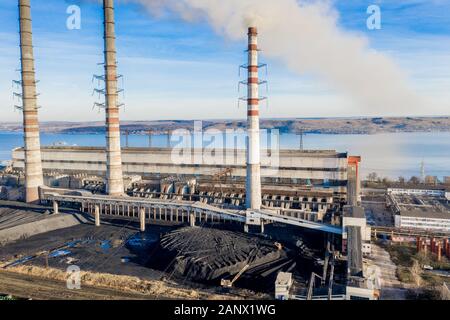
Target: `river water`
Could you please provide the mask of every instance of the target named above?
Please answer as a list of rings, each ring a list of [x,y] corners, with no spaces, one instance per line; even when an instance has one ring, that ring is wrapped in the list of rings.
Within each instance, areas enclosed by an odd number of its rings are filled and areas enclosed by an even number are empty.
[[[423,160],[426,174],[437,176],[441,179],[444,176],[450,176],[450,132],[428,132],[424,133],[389,133],[370,135],[341,135],[319,134],[308,134],[303,137],[303,143],[304,149],[323,149],[336,150],[340,152],[348,152],[352,155],[358,155],[362,157],[361,169],[364,177],[371,172],[377,172],[379,176],[394,178],[401,176],[408,178],[414,175],[420,176],[421,164]],[[52,145],[56,143],[64,143],[69,145],[88,146],[105,146],[105,137],[101,134],[56,134],[42,133],[41,138],[42,145]],[[11,149],[24,145],[21,133],[0,132],[0,161],[11,160]],[[281,149],[298,149],[300,145],[300,136],[293,134],[284,134],[280,136],[279,144]],[[128,141],[130,147],[146,147],[149,143],[148,137],[143,135],[130,135]],[[156,135],[152,137],[152,147],[167,147],[167,135]],[[125,145],[125,137],[122,137],[122,145]]]

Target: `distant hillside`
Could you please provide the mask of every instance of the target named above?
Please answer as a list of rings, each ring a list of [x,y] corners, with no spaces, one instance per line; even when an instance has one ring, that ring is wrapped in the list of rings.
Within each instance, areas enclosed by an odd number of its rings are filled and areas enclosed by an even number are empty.
[[[282,132],[299,133],[303,130],[306,133],[349,134],[370,134],[392,132],[450,132],[450,117],[370,117],[366,118],[324,118],[304,119],[300,118],[284,119],[261,119],[261,128],[268,129],[277,129]],[[159,121],[121,121],[121,130],[128,130],[133,133],[143,133],[150,130],[156,133],[165,133],[169,130],[184,129],[193,130],[194,121],[188,120],[172,120],[170,121],[163,120]],[[105,131],[104,123],[100,122],[41,122],[41,132],[58,133],[101,133]],[[246,120],[202,120],[204,130],[211,128],[222,130],[227,129],[245,128],[246,124]],[[21,131],[22,127],[20,123],[0,123],[0,131]]]

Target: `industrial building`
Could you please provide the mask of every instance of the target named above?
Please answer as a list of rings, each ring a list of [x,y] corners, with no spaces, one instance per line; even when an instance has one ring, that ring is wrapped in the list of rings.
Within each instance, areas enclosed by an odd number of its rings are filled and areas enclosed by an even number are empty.
[[[450,212],[439,212],[432,210],[416,210],[412,209],[410,210],[402,210],[397,214],[395,216],[395,227],[398,228],[412,229],[414,228],[427,230],[434,231],[441,231],[450,232]]]
[[[388,207],[390,207],[395,216],[395,228],[412,229],[419,229],[440,232],[450,232],[450,206],[448,202],[449,193],[444,190],[406,189],[397,189],[393,188],[387,190],[386,202]]]
[[[444,184],[448,186],[450,186],[450,176],[445,176],[443,180]]]
[[[262,196],[264,202],[273,200],[302,202],[304,197],[307,201],[329,206],[330,202],[336,205],[347,201],[347,188],[352,186],[347,174],[349,157],[346,153],[340,153],[333,151],[315,151],[279,150],[279,167],[261,165],[261,181],[264,189],[272,191]],[[234,193],[245,200],[245,179],[246,175],[245,150],[237,150],[235,159],[232,165],[224,159],[217,159],[214,164],[198,164],[193,161],[181,164],[172,162],[172,154],[173,150],[168,148],[123,148],[122,153],[122,164],[124,175],[135,178],[128,180],[136,183],[136,175],[142,183],[135,184],[146,190],[164,192],[151,186],[156,178],[160,181],[168,177],[196,178],[199,183],[199,190],[208,184],[208,192],[216,193],[228,188],[230,193]],[[58,175],[75,175],[84,174],[77,186],[86,186],[95,179],[106,182],[106,153],[104,148],[86,147],[43,147],[41,151],[42,155],[42,166],[46,177]],[[12,166],[13,170],[22,171],[24,167],[24,153],[23,148],[13,149],[13,157]],[[214,179],[218,174],[227,172],[228,178]],[[353,175],[354,185],[358,184],[359,177]],[[194,153],[199,153],[202,158],[201,151],[194,150],[192,158],[197,157]],[[267,198],[273,195],[283,197],[277,199]]]

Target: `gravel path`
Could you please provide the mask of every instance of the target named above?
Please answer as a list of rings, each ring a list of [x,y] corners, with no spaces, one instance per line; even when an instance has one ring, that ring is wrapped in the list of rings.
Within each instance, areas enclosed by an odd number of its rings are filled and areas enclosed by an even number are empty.
[[[375,265],[379,268],[380,272],[381,298],[383,300],[406,300],[406,293],[407,289],[404,284],[399,281],[396,275],[397,266],[393,263],[388,252],[379,246],[372,244],[372,252],[371,259]]]

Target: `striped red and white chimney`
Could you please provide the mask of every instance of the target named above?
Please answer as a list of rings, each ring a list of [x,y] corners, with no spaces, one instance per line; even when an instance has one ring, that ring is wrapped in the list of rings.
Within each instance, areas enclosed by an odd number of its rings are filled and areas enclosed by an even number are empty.
[[[37,101],[34,61],[32,38],[32,26],[30,0],[19,0],[20,47],[21,53],[21,77],[23,109],[24,150],[25,156],[25,199],[27,203],[39,202],[39,187],[43,185],[43,176],[41,160],[40,140]]]
[[[107,183],[106,190],[109,195],[115,196],[122,195],[124,191],[122,169],[122,163],[120,139],[119,111],[118,102],[117,70],[116,59],[115,31],[114,8],[114,0],[103,0],[104,16],[104,48],[105,70],[105,97],[106,119],[106,143],[107,165]]]
[[[257,28],[251,26],[248,30],[248,78],[247,109],[247,166],[246,189],[246,208],[257,210],[261,208],[261,188],[260,155],[260,139],[259,116],[259,92],[258,61]]]

